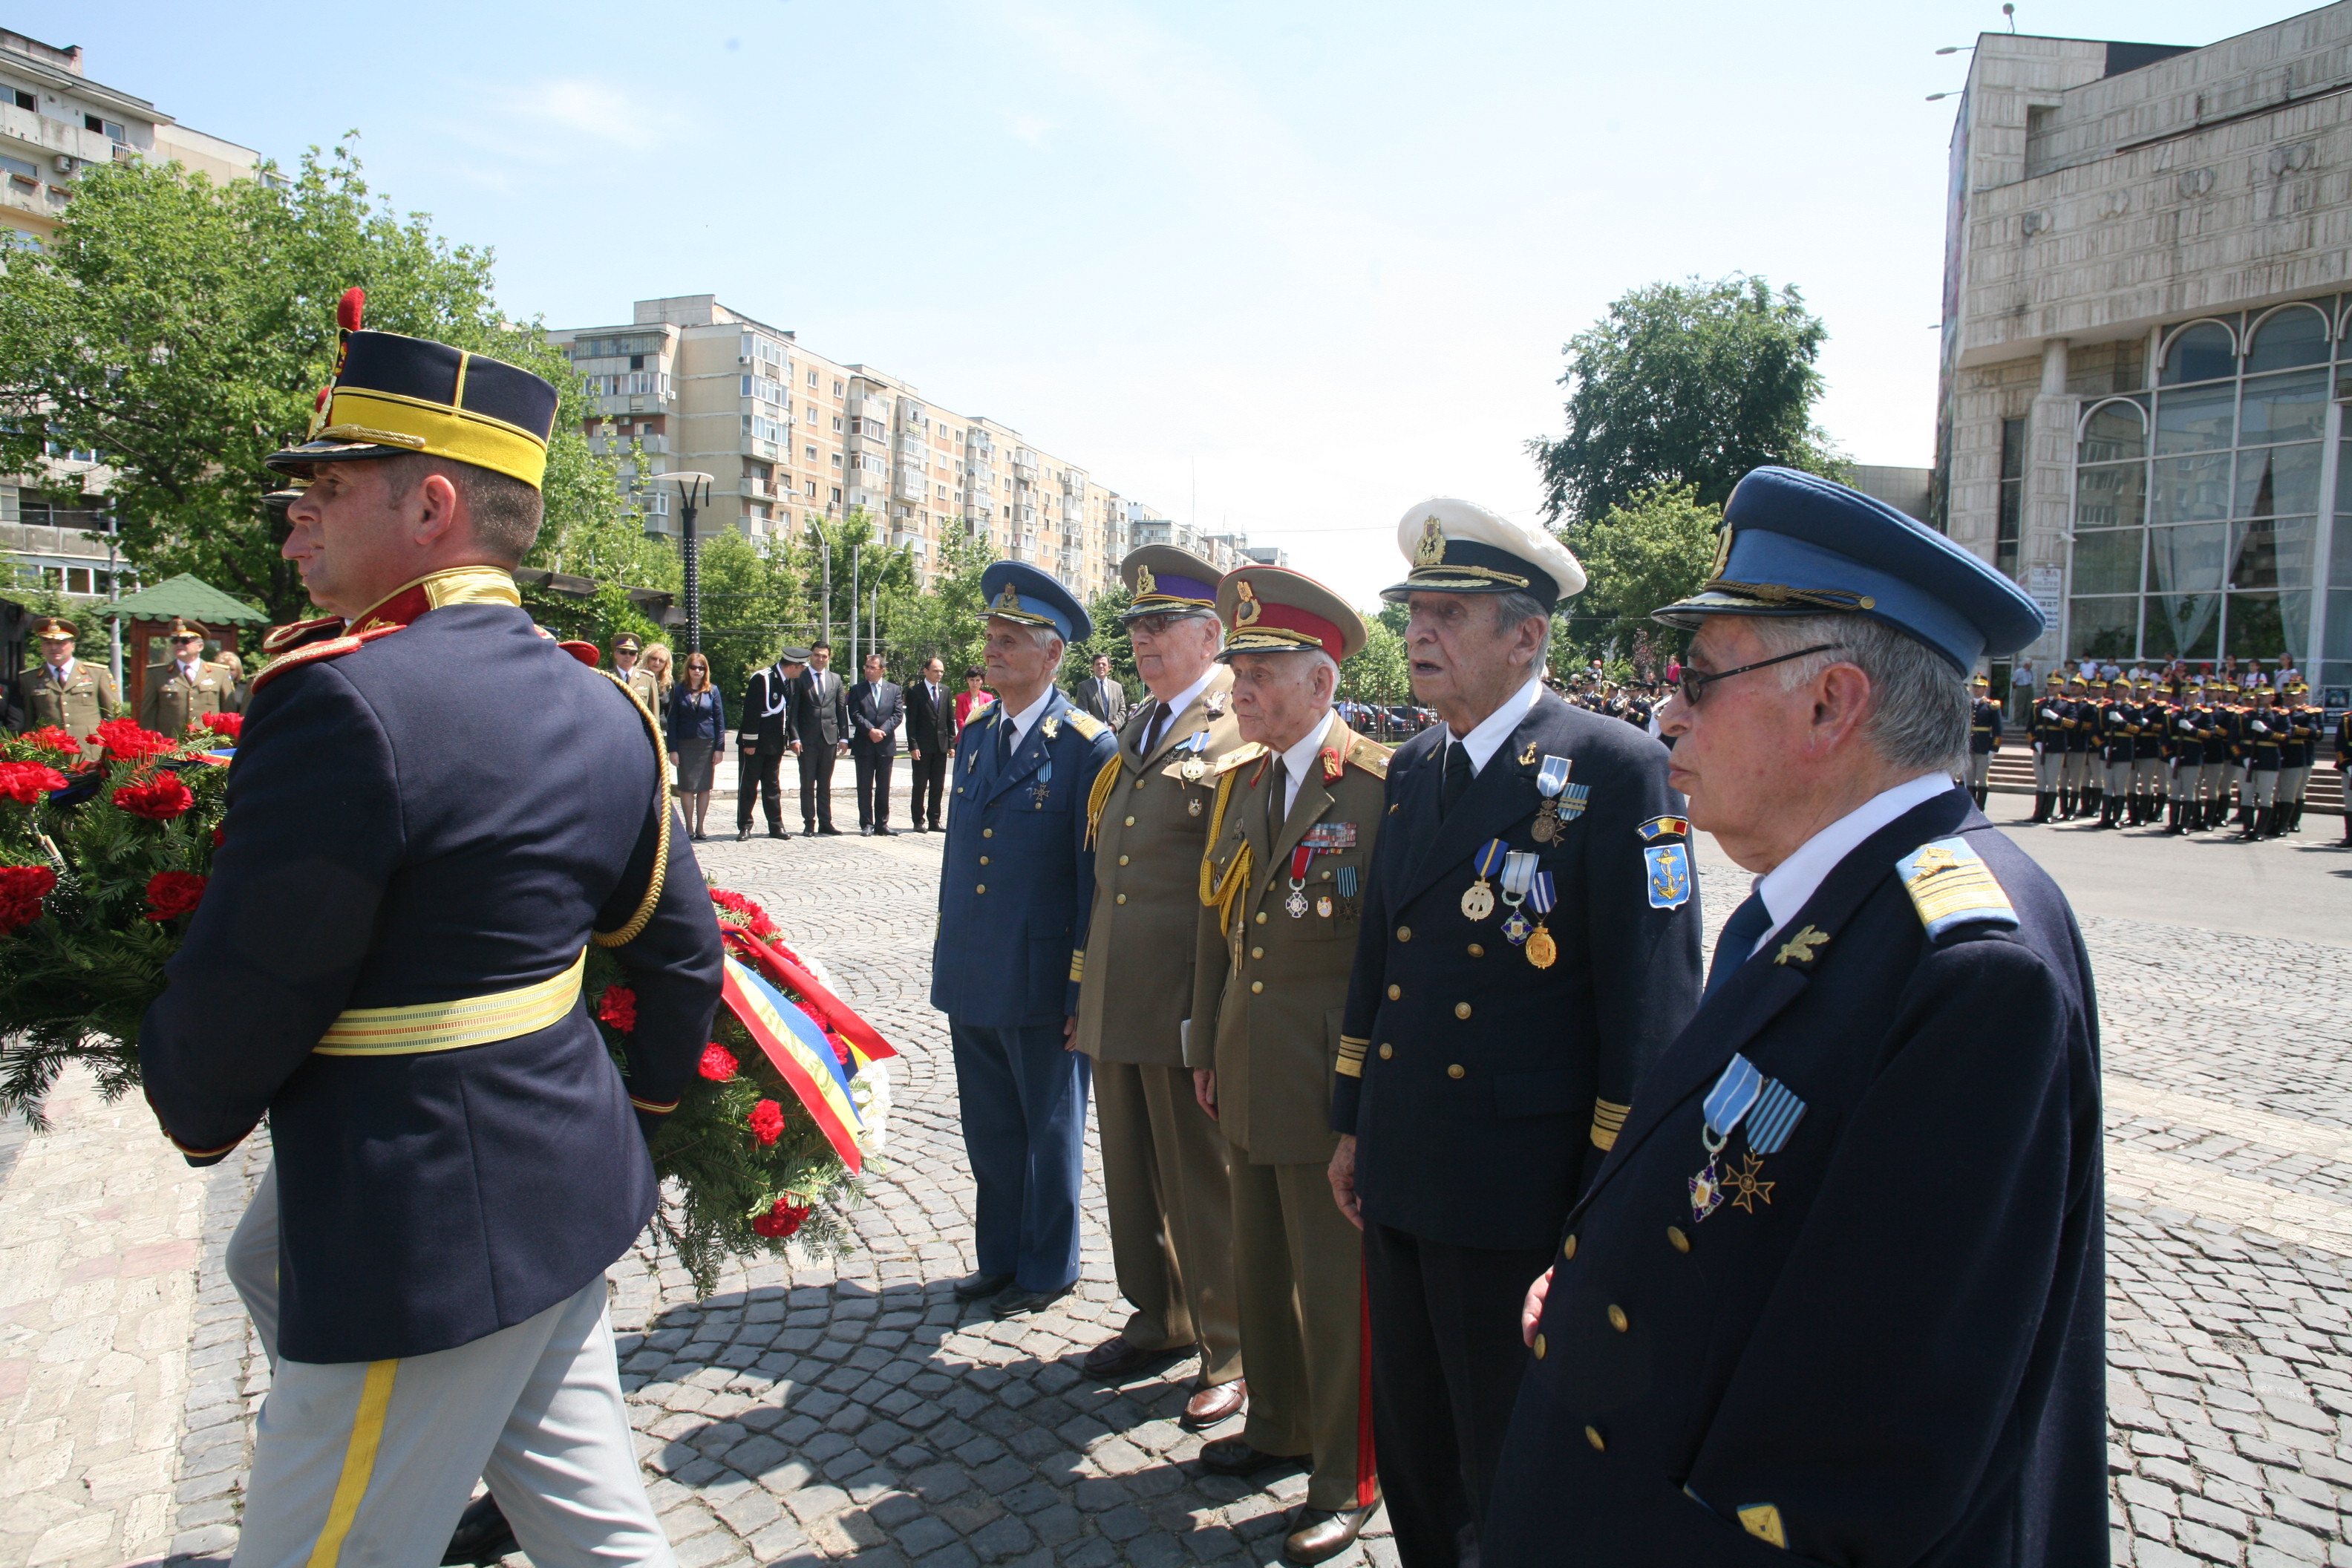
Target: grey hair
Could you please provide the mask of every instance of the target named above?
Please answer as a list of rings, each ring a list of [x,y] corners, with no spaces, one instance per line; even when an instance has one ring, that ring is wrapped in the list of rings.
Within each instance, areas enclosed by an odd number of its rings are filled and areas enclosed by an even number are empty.
[[[1063,646],[1066,649],[1066,646],[1060,633],[1051,626],[1024,625],[1024,628],[1029,635],[1034,647],[1041,651],[1046,651],[1049,643]]]
[[[1963,677],[1949,662],[1922,643],[1871,617],[1858,614],[1834,613],[1796,617],[1756,617],[1750,623],[1770,656],[1825,642],[1839,647],[1779,666],[1781,690],[1792,691],[1839,662],[1858,667],[1871,682],[1874,704],[1861,729],[1864,738],[1887,763],[1927,771],[1956,767],[1967,746],[1972,703]]]
[[[1542,617],[1549,623],[1552,615],[1552,610],[1533,595],[1522,591],[1511,591],[1493,595],[1495,605],[1493,624],[1498,634],[1515,628],[1527,617]]]

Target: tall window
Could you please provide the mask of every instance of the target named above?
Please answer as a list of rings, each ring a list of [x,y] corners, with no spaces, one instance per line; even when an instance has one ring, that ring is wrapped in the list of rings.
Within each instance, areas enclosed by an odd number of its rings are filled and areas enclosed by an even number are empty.
[[[1995,563],[1997,569],[2013,579],[2017,574],[2021,527],[2027,422],[2024,418],[2004,418],[2001,424],[2000,482],[1996,536]]]
[[[2068,654],[2123,660],[2305,658],[2310,647],[2322,507],[2321,477],[2335,360],[2346,355],[2334,332],[2336,300],[2185,323],[2168,331],[2154,392],[2100,401],[2085,412],[2079,433]],[[2346,664],[2315,673],[2329,685],[2352,681],[2352,592],[2338,591],[2330,608],[2326,659]],[[2336,543],[2336,584],[2352,591],[2352,539]],[[2352,465],[2339,464],[2337,511],[2352,510]],[[2010,527],[2005,459],[2001,538]]]

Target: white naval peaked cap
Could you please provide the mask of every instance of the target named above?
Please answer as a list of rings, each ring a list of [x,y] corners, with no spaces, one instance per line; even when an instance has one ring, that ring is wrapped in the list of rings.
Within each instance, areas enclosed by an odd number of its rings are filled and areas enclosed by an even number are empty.
[[[1525,591],[1549,607],[1584,590],[1588,577],[1570,550],[1538,524],[1517,521],[1468,500],[1442,497],[1421,501],[1406,510],[1399,521],[1398,547],[1412,568],[1406,581],[1382,591],[1382,598],[1399,602],[1413,592],[1489,593]]]

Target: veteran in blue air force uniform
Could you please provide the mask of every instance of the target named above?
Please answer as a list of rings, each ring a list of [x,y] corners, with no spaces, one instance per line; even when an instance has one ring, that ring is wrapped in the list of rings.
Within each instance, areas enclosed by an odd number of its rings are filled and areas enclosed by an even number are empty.
[[[139,1037],[146,1093],[168,1135],[195,1165],[219,1162],[268,1116],[276,1163],[232,1249],[232,1262],[277,1367],[259,1421],[237,1563],[435,1563],[478,1479],[488,1478],[534,1561],[672,1562],[641,1482],[605,1313],[605,1268],[630,1247],[658,1201],[644,1131],[688,1082],[719,996],[720,952],[706,889],[668,806],[660,739],[628,690],[532,626],[509,573],[534,535],[555,389],[525,371],[424,340],[351,330],[314,438],[269,460],[313,480],[289,505],[288,544],[315,603],[338,614],[272,633],[230,776],[224,834],[208,888]],[[609,946],[638,993],[625,1075],[615,1068],[580,991],[590,943]],[[515,771],[515,756],[562,759],[561,767]]]
[[[960,1300],[996,1297],[1000,1314],[1026,1311],[1064,1295],[1078,1278],[1077,1210],[1090,1059],[1071,1047],[1095,881],[1086,809],[1092,784],[1118,751],[1111,730],[1071,703],[1053,683],[1066,646],[1092,633],[1087,611],[1054,577],[1023,563],[997,562],[983,574],[989,682],[1001,699],[959,737],[949,784],[954,795],[945,843],[932,976],[931,1005],[947,1015],[956,1065],[962,1129],[975,1180],[975,1271],[955,1286]]]
[[[1760,1568],[1794,1562],[1882,1568],[2075,1568],[2108,1559],[2102,1301],[2102,1172],[2096,1014],[2088,962],[2066,901],[2044,874],[1984,818],[1948,773],[1969,733],[1965,672],[2042,632],[2034,605],[1976,558],[1880,502],[1811,475],[1763,468],[1729,498],[1713,579],[1658,618],[1698,633],[1664,726],[1693,821],[1760,879],[1719,937],[1699,1012],[1642,1079],[1613,1149],[1567,1222],[1526,1328],[1534,1355],[1511,1424],[1486,1536],[1487,1568]]]
[[[1679,1029],[1697,999],[1700,923],[1680,797],[1667,784],[1667,752],[1656,739],[1614,718],[1573,708],[1540,683],[1553,604],[1585,583],[1575,558],[1549,534],[1465,501],[1437,499],[1409,510],[1399,527],[1410,574],[1383,596],[1411,604],[1407,649],[1418,699],[1436,707],[1443,721],[1401,745],[1388,763],[1383,823],[1371,865],[1345,1013],[1331,1114],[1341,1142],[1332,1172],[1344,1205],[1359,1201],[1366,1244],[1377,1470],[1406,1568],[1449,1563],[1478,1523],[1527,1352],[1517,1328],[1524,1289],[1546,1268],[1570,1205],[1614,1138],[1642,1070]]]

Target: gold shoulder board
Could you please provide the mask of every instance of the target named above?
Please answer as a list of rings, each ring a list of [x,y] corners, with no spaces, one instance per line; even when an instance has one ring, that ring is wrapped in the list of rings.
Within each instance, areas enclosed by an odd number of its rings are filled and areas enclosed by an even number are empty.
[[[1073,709],[1063,716],[1066,721],[1083,737],[1090,741],[1104,731],[1106,728],[1102,721],[1082,710]]]
[[[1346,761],[1381,779],[1385,779],[1393,748],[1379,743],[1359,734],[1352,738],[1347,752]]]
[[[1896,875],[1902,879],[1931,941],[1964,924],[1990,924],[2015,928],[2021,923],[1996,877],[1963,837],[1956,836],[1930,842],[1896,862]]]

